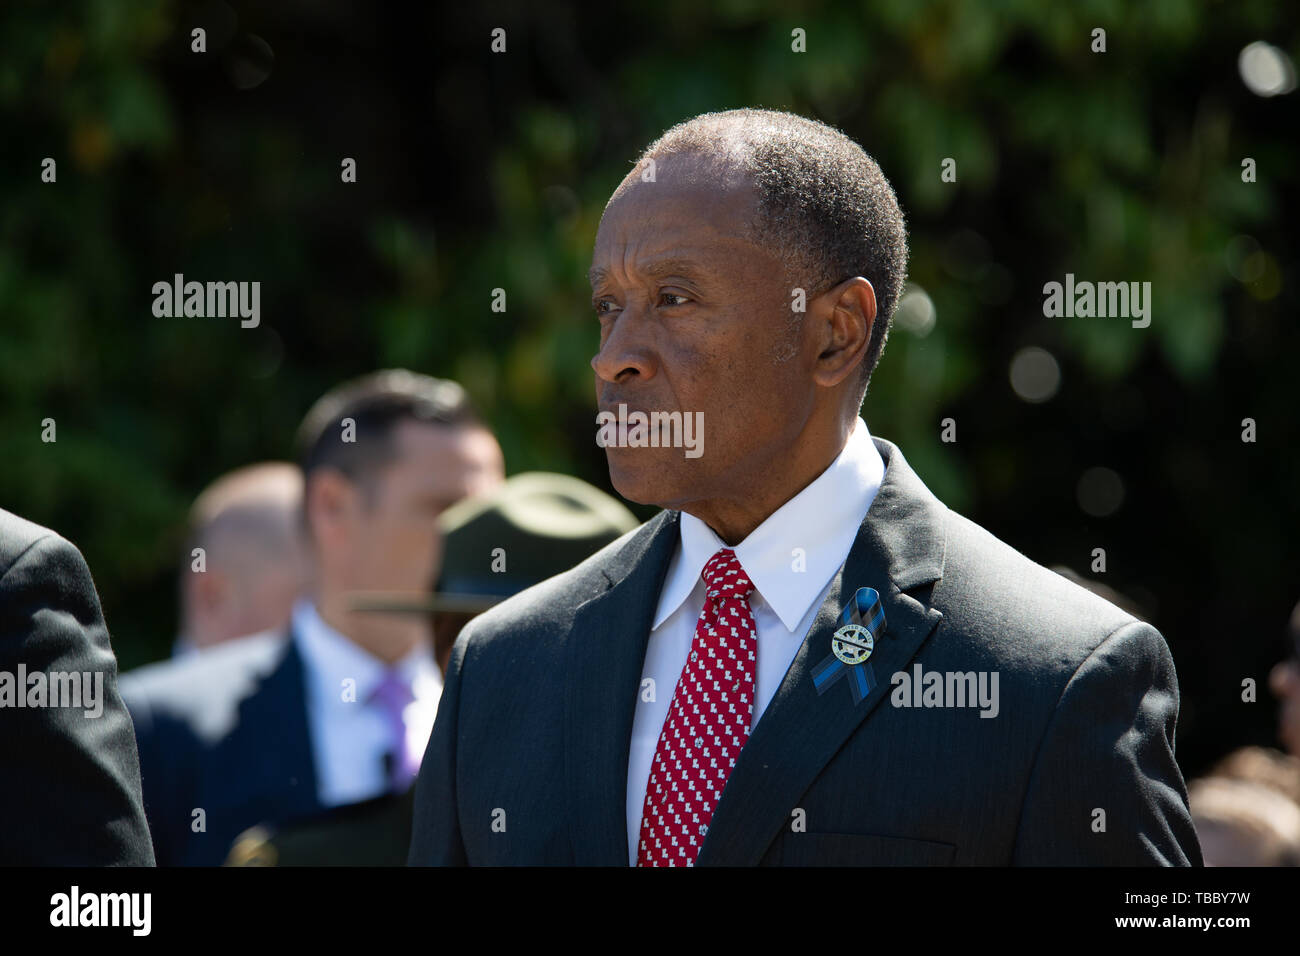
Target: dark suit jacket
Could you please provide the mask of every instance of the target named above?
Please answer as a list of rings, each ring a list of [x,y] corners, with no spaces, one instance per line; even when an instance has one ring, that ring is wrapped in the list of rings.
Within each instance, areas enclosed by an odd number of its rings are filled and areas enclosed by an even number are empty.
[[[90,572],[78,549],[55,533],[0,509],[0,669],[17,681],[19,664],[32,672],[102,673],[102,714],[85,717],[86,707],[0,707],[0,854],[0,865],[154,865],[154,856],[141,803],[140,773],[130,717],[117,691],[117,665]],[[15,687],[25,696],[27,686]]]
[[[151,665],[122,676],[122,692],[134,718],[144,787],[144,803],[159,865],[219,865],[225,862],[236,836],[259,823],[277,825],[320,812],[309,731],[302,660],[292,639],[258,636],[229,643],[190,657]],[[205,827],[195,832],[200,819]]]
[[[1178,700],[1175,667],[1157,630],[1021,554],[935,499],[891,442],[874,439],[887,465],[883,483],[819,615],[731,772],[698,857],[699,865],[812,864],[1201,864],[1201,857],[1173,748]],[[629,742],[651,620],[679,533],[677,513],[665,512],[575,568],[516,596],[474,620],[455,643],[437,719],[417,784],[411,864],[628,864],[625,811]],[[856,706],[844,681],[818,696],[810,670],[829,655],[838,610],[863,585],[880,592],[888,625],[872,656],[878,687]],[[928,671],[999,672],[1000,709],[996,718],[982,718],[975,708],[902,708],[891,703],[891,676],[919,663]]]

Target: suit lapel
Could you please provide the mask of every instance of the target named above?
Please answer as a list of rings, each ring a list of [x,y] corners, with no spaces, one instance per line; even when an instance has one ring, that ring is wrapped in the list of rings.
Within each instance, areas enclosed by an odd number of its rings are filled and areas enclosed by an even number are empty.
[[[927,604],[928,590],[907,594],[943,576],[945,507],[926,488],[891,442],[874,439],[886,463],[885,477],[847,559],[785,677],[742,750],[718,804],[698,860],[699,865],[756,866],[777,833],[791,822],[791,813],[815,778],[891,690],[890,676],[905,667],[940,621],[942,613]],[[871,661],[878,684],[857,706],[842,679],[818,696],[810,671],[831,652],[830,643],[841,607],[859,587],[873,587],[881,594],[887,629],[876,641]]]
[[[630,739],[647,644],[657,600],[678,541],[678,513],[662,512],[625,546],[618,565],[604,571],[610,588],[579,607],[567,638],[565,746],[569,791],[568,811],[573,815],[572,840],[577,865],[627,866],[626,791]]]
[[[308,719],[303,661],[294,636],[290,633],[282,660],[266,677],[258,691],[250,696],[241,707],[239,738],[231,749],[242,766],[233,779],[243,778],[245,791],[272,823],[312,813],[320,809]]]

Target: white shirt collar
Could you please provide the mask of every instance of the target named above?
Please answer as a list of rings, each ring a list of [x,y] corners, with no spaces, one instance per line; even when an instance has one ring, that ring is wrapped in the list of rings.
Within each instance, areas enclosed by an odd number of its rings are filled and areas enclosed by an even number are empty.
[[[794,633],[809,608],[844,561],[884,477],[884,463],[871,438],[865,421],[859,417],[841,453],[819,477],[779,508],[734,549],[741,566],[749,576],[759,596],[768,603],[790,632]],[[704,521],[683,512],[680,517],[680,541],[662,590],[652,629],[658,627],[684,603],[698,584],[705,564],[725,544]]]
[[[300,598],[293,607],[291,628],[305,662],[312,672],[316,686],[329,695],[326,699],[339,698],[344,680],[355,680],[356,700],[366,702],[389,669],[388,665],[327,624],[320,616],[313,602]],[[431,648],[421,644],[391,667],[410,683],[416,699],[441,688],[441,678]]]

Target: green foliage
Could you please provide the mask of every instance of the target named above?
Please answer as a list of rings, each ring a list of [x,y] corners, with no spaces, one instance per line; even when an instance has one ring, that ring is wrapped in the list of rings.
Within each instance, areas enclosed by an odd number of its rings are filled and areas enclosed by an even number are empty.
[[[330,384],[380,366],[405,366],[462,380],[500,434],[510,471],[547,467],[606,483],[592,435],[595,329],[585,274],[603,204],[642,146],[669,125],[702,111],[750,105],[792,109],[840,126],[876,156],[897,190],[910,223],[911,284],[933,302],[933,328],[895,328],[865,405],[872,432],[897,441],[939,495],[1042,554],[1081,557],[1103,532],[1079,517],[1072,482],[1083,467],[1124,456],[1135,502],[1218,465],[1247,413],[1276,444],[1295,438],[1288,358],[1294,352],[1295,234],[1279,210],[1297,194],[1293,96],[1259,100],[1237,78],[1236,53],[1260,37],[1297,52],[1295,15],[1273,3],[967,2],[791,3],[768,0],[533,9],[520,1],[444,24],[428,11],[283,12],[241,7],[235,36],[257,32],[277,51],[269,80],[247,91],[226,80],[231,37],[214,30],[206,58],[188,51],[196,9],[160,0],[80,3],[5,5],[0,15],[3,202],[0,206],[0,505],[62,530],[87,552],[126,663],[165,652],[173,625],[172,583],[186,506],[219,473],[257,459],[287,457],[300,414]],[[179,271],[203,279],[260,279],[264,325],[153,318],[150,287]],[[1152,282],[1154,321],[1140,332],[1122,321],[1044,319],[1041,286],[1070,272],[1082,280]],[[1064,373],[1060,396],[1039,407],[1017,401],[1007,381],[1011,355],[1028,344],[1052,350]],[[1127,581],[1157,592],[1173,581],[1140,574],[1158,556],[1154,525],[1112,529],[1129,547]],[[1201,501],[1164,501],[1206,553],[1235,545]],[[1261,472],[1260,502],[1294,495],[1294,469],[1280,465]],[[1217,414],[1218,442],[1188,443],[1183,413]],[[1260,568],[1281,563],[1288,541],[1263,533],[1254,543]],[[487,53],[488,30],[500,23],[510,31],[509,55]],[[342,156],[358,159],[358,183],[339,183]],[[958,444],[939,442],[939,419],[958,420]],[[58,184],[39,182],[43,157],[58,159]],[[1259,182],[1241,182],[1242,157],[1258,160]],[[1107,53],[1090,52],[1091,30],[1107,29]],[[57,444],[40,442],[44,418],[58,421]],[[1244,509],[1240,521],[1270,526],[1268,511]],[[790,52],[793,29],[806,31],[808,53]],[[957,182],[939,178],[944,158],[956,159]],[[495,288],[506,290],[508,311],[490,310]]]

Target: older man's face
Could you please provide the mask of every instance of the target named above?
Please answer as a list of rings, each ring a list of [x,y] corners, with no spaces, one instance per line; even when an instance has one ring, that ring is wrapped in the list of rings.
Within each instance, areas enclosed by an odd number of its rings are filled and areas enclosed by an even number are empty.
[[[787,288],[786,265],[775,254],[744,238],[755,210],[753,189],[744,181],[726,187],[709,177],[693,182],[703,168],[698,157],[687,155],[659,160],[656,183],[642,182],[635,172],[628,187],[607,209],[597,234],[592,265],[593,302],[600,324],[600,350],[593,360],[599,409],[617,414],[621,403],[629,411],[703,413],[702,455],[688,458],[683,448],[606,446],[612,484],[629,500],[692,511],[691,502],[741,496],[777,467],[807,422],[813,406],[809,350],[799,329],[792,329],[791,288]]]

